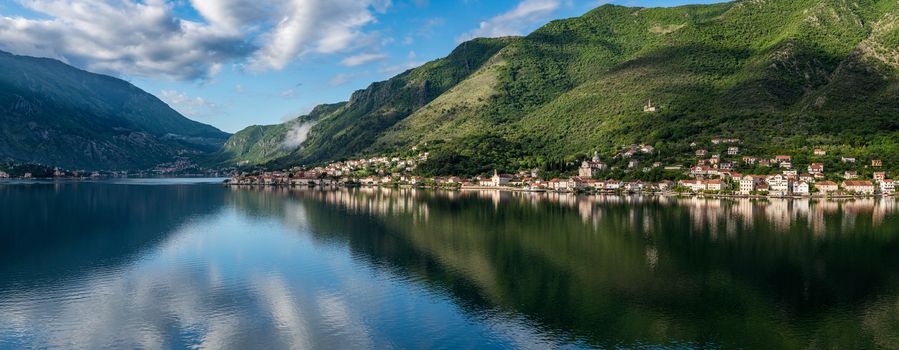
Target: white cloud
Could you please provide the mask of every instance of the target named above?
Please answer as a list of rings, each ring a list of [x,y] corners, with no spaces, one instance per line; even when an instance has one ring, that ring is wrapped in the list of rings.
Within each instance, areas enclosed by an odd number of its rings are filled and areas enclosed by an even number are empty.
[[[491,18],[480,23],[479,27],[464,34],[458,37],[456,41],[460,42],[479,37],[498,37],[514,35],[522,35],[524,30],[535,24],[548,20],[551,16],[562,4],[562,0],[522,0],[514,9]]]
[[[360,28],[376,21],[371,9],[382,13],[391,3],[384,0],[287,0],[285,6],[278,11],[285,14],[280,17],[272,30],[260,36],[266,44],[251,57],[249,67],[253,70],[282,69],[299,55],[306,53],[332,54],[355,48],[366,43],[373,42],[373,37],[378,34],[365,33]]]
[[[338,86],[343,85],[357,78],[369,75],[367,72],[361,72],[359,73],[341,73],[337,74],[329,81],[329,85],[334,86]]]
[[[294,124],[285,136],[285,138],[281,146],[286,149],[294,149],[300,146],[308,137],[308,135],[312,128],[315,124],[313,121],[308,123],[298,123]]]
[[[388,55],[379,53],[364,53],[348,57],[347,57],[340,61],[340,64],[344,66],[357,66],[367,64],[373,62],[385,60],[389,57]]]
[[[288,89],[279,93],[278,96],[284,98],[291,98],[296,96],[296,91],[293,89]]]
[[[111,74],[182,80],[206,79],[216,76],[225,64],[234,63],[254,71],[280,70],[302,54],[327,54],[342,53],[360,49],[377,42],[378,33],[367,33],[363,27],[376,21],[375,14],[385,12],[391,5],[390,0],[192,0],[188,1],[203,18],[202,22],[178,18],[176,9],[186,3],[160,0],[22,0],[21,5],[38,14],[38,18],[0,17],[0,49],[20,54],[55,58],[89,70]]]
[[[161,90],[158,97],[174,109],[187,116],[194,118],[204,118],[212,116],[217,110],[218,106],[214,103],[208,101],[200,97],[190,97],[184,93],[173,90]]]

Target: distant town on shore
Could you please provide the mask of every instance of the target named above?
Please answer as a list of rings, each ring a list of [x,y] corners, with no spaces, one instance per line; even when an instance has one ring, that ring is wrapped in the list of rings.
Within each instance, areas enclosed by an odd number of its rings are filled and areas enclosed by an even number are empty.
[[[640,155],[651,155],[658,151],[653,146],[644,144],[626,145],[613,159],[622,166],[610,166],[595,153],[592,158],[584,159],[573,170],[548,179],[539,169],[520,170],[512,175],[495,171],[474,177],[438,176],[427,177],[414,175],[417,165],[428,160],[429,152],[422,152],[412,157],[376,157],[335,162],[312,168],[296,167],[281,171],[242,172],[225,181],[231,186],[404,186],[461,189],[497,189],[527,191],[697,194],[782,197],[795,196],[853,196],[894,195],[896,183],[883,171],[884,165],[881,159],[861,159],[845,156],[830,156],[826,147],[815,148],[807,155],[801,155],[810,162],[804,164],[794,163],[794,155],[784,154],[769,156],[741,155],[740,138],[713,138],[704,145],[697,142],[691,143],[696,160],[693,166],[668,165],[657,162],[643,165]],[[611,174],[642,174],[656,173],[657,181],[635,179],[625,180],[611,178]],[[828,163],[839,169],[828,169]]]

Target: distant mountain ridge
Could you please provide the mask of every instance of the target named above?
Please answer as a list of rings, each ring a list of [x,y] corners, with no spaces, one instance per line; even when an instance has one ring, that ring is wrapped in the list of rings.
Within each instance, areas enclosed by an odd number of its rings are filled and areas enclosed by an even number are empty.
[[[231,163],[235,162],[240,165],[256,165],[284,157],[288,155],[300,146],[305,139],[309,129],[320,119],[327,116],[345,106],[346,102],[319,105],[307,114],[281,124],[271,125],[255,125],[247,127],[231,136],[226,142],[219,157],[223,163]]]
[[[512,169],[575,159],[596,151],[609,157],[622,145],[647,142],[664,154],[686,154],[691,140],[722,136],[742,138],[746,151],[761,154],[829,145],[846,149],[847,154],[874,155],[899,163],[899,2],[890,0],[745,0],[726,3],[665,8],[639,8],[605,5],[576,18],[554,21],[524,37],[478,39],[462,44],[450,55],[354,93],[347,105],[318,120],[303,145],[279,159],[263,161],[274,167],[313,163],[350,157],[409,151],[414,146],[432,151],[433,159],[474,173],[494,168]],[[646,113],[642,108],[650,98],[660,106],[660,112]]]
[[[0,159],[79,169],[142,169],[170,161],[179,156],[201,156],[219,150],[230,135],[211,126],[187,119],[154,96],[125,81],[112,77],[83,71],[56,60],[15,55],[0,51]]]

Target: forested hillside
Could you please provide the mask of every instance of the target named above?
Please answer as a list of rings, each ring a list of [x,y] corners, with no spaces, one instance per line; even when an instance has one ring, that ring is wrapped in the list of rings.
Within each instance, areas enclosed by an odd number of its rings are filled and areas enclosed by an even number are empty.
[[[430,171],[476,173],[495,168],[512,170],[570,161],[596,151],[609,158],[625,144],[646,143],[657,147],[660,161],[676,161],[690,153],[689,143],[717,136],[741,138],[745,151],[762,155],[828,146],[839,153],[860,157],[878,156],[888,163],[899,164],[899,4],[894,0],[752,0],[719,4],[650,9],[605,5],[577,18],[554,21],[525,37],[476,40],[462,45],[449,56],[354,94],[348,104],[316,124],[304,145],[272,165],[305,164],[352,156],[408,152],[414,146],[431,151]],[[661,108],[658,113],[645,113],[642,108],[650,99]]]
[[[90,73],[51,59],[29,57],[0,52],[0,161],[26,162],[80,169],[143,169],[184,156],[198,156],[218,151],[229,135],[211,126],[187,119],[154,96],[143,91],[128,82],[108,76]]]

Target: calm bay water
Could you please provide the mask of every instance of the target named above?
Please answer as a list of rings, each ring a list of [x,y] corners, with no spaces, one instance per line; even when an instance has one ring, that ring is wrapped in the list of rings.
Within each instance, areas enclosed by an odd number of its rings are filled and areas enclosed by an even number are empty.
[[[45,347],[70,348],[511,348],[604,347],[685,348],[899,348],[899,220],[895,199],[834,201],[744,200],[561,195],[488,192],[441,192],[375,189],[342,190],[234,189],[196,180],[127,180],[89,183],[0,183],[0,348]]]

